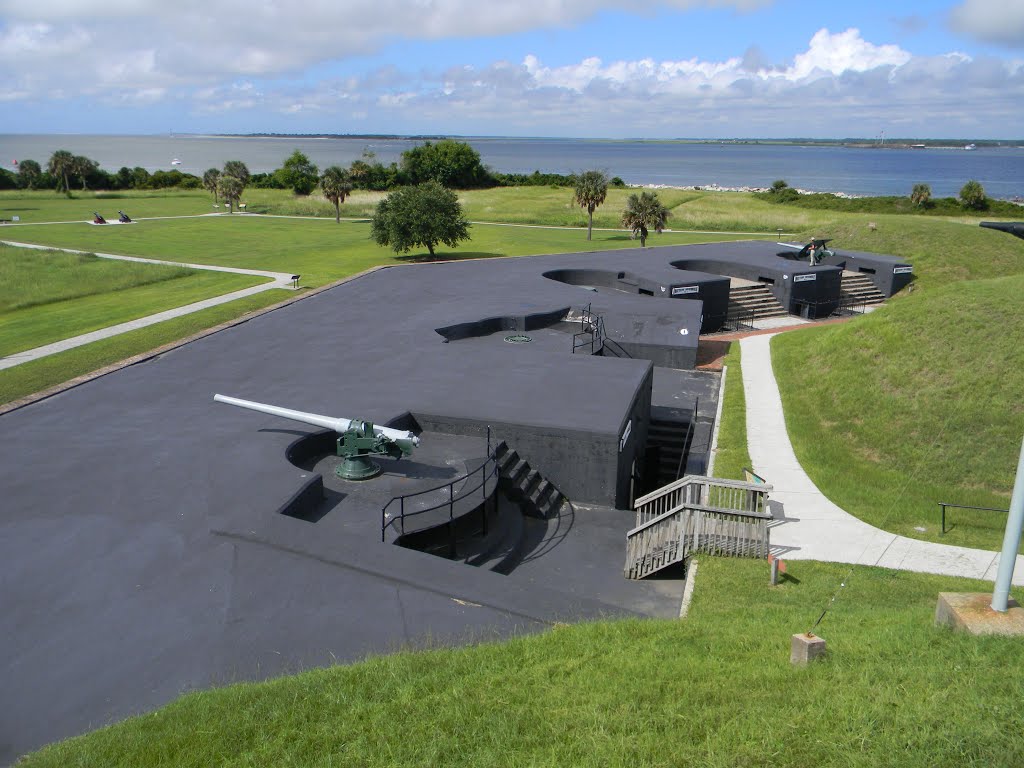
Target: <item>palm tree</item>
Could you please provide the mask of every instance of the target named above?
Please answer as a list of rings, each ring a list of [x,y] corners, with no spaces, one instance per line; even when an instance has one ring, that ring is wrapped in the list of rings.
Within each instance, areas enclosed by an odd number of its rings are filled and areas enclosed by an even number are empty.
[[[62,191],[70,195],[68,179],[68,175],[73,172],[75,161],[74,155],[70,152],[66,150],[59,150],[54,152],[48,162],[48,171],[50,175],[55,177],[57,181],[56,192]]]
[[[603,172],[596,170],[589,170],[577,177],[575,188],[575,202],[588,211],[588,228],[587,241],[592,239],[593,214],[595,209],[605,201],[608,187],[608,179]]]
[[[323,194],[334,204],[336,211],[336,223],[340,223],[340,205],[351,192],[353,187],[348,172],[338,166],[332,166],[325,169],[319,181]]]
[[[226,162],[222,173],[233,176],[241,182],[243,187],[247,186],[250,179],[250,173],[245,163],[241,161],[234,160]]]
[[[218,179],[217,188],[220,195],[226,201],[229,206],[229,213],[232,213],[235,205],[241,196],[244,189],[244,184],[236,177],[227,173],[221,173]]]
[[[924,183],[918,183],[913,186],[910,198],[913,205],[920,207],[926,206],[929,202],[931,197],[931,190],[929,185]]]
[[[669,210],[659,201],[656,193],[644,191],[640,195],[634,194],[630,195],[627,201],[627,206],[622,216],[622,225],[631,230],[634,237],[639,236],[641,240],[641,247],[645,247],[650,228],[661,234],[670,215]]]
[[[98,163],[83,156],[74,156],[72,163],[71,173],[79,178],[83,191],[87,189],[87,176],[98,168]]]
[[[209,168],[204,174],[202,178],[202,184],[205,189],[213,194],[215,203],[219,202],[218,195],[218,180],[221,172],[215,168]]]
[[[42,169],[40,165],[37,161],[30,159],[26,159],[19,162],[18,175],[18,180],[20,185],[30,190],[34,189],[42,175]]]

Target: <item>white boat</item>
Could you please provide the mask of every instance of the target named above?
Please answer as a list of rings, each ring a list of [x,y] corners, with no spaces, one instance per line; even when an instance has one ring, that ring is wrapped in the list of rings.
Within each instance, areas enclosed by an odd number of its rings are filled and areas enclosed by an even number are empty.
[[[172,167],[173,166],[180,165],[182,161],[178,158],[174,158],[171,162]]]
[[[976,144],[972,143],[970,143],[965,146],[964,145],[964,150],[970,151],[972,150],[976,150],[977,148]]]

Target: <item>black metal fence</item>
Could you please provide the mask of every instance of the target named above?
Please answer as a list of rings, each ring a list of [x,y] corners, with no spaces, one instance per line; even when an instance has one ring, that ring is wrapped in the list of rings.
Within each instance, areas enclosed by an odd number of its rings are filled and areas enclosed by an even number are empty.
[[[388,528],[397,529],[399,537],[406,535],[406,520],[447,508],[447,519],[450,555],[455,556],[455,523],[458,517],[479,506],[481,511],[481,527],[483,536],[487,533],[486,503],[490,490],[496,487],[499,470],[497,455],[498,447],[491,448],[491,428],[487,427],[487,456],[478,467],[446,483],[422,490],[394,497],[385,504],[381,513],[381,542],[385,541]],[[412,509],[408,508],[413,499],[442,491],[442,501],[424,507]],[[464,485],[456,495],[455,489],[460,483]]]
[[[943,534],[952,528],[947,529],[946,520],[946,508],[952,508],[973,510],[984,511],[1001,512],[1005,514],[1009,513],[1009,509],[1004,509],[965,505],[961,505],[943,502],[937,502],[941,509],[941,533]]]

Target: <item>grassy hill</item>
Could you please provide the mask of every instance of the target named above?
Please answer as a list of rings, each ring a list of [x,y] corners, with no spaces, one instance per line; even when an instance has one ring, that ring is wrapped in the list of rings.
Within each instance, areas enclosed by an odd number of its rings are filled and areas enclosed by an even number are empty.
[[[938,501],[1007,509],[1024,428],[1020,372],[1024,367],[1024,318],[1018,299],[1024,292],[1024,242],[1006,234],[955,221],[900,220],[879,220],[877,233],[840,232],[839,241],[845,246],[894,253],[912,260],[917,278],[911,291],[857,322],[785,334],[772,341],[773,362],[780,385],[789,430],[799,459],[812,478],[833,501],[864,520],[902,535],[962,545],[998,549],[1006,516],[989,512],[953,511],[954,530],[940,536]]]
[[[426,652],[408,652],[266,682],[189,694],[163,709],[42,750],[21,763],[26,768],[81,766],[384,766],[774,766],[783,765],[902,766],[1014,766],[1024,763],[1024,717],[1019,705],[1023,686],[1012,672],[1020,657],[1019,639],[979,638],[932,627],[936,592],[985,589],[984,584],[930,576],[808,562],[791,563],[788,580],[770,588],[764,562],[706,558],[700,562],[694,601],[686,621],[636,620],[556,627],[545,633],[508,642]],[[817,631],[829,642],[828,660],[805,668],[794,668],[788,661],[790,635],[809,629],[837,589],[841,593]]]

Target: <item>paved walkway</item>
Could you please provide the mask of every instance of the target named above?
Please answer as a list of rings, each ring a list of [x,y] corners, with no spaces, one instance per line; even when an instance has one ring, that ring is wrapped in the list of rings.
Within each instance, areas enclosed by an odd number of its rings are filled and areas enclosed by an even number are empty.
[[[982,579],[994,581],[1000,553],[933,543],[895,535],[869,525],[836,506],[813,483],[798,462],[786,431],[780,395],[772,368],[769,345],[774,334],[747,337],[741,340],[743,378],[746,401],[748,447],[754,471],[774,486],[771,496],[775,520],[771,529],[772,552],[788,559],[807,559],[873,565],[897,569]],[[1018,556],[1014,576],[1014,584],[1024,585],[1024,556]]]
[[[42,250],[55,250],[77,254],[92,253],[101,258],[185,267],[201,270],[224,272],[269,278],[270,281],[248,288],[196,302],[66,339],[47,345],[24,351],[0,358],[0,370],[4,370],[24,363],[134,330],[145,327],[269,290],[277,288],[292,289],[293,285],[292,274],[230,267],[178,262],[84,251],[8,241],[0,241],[5,245]]]

